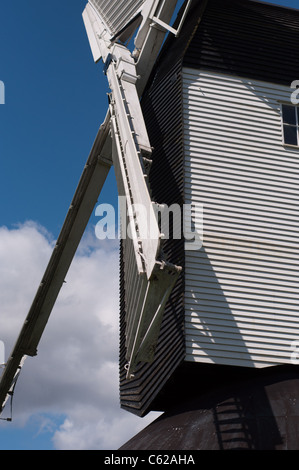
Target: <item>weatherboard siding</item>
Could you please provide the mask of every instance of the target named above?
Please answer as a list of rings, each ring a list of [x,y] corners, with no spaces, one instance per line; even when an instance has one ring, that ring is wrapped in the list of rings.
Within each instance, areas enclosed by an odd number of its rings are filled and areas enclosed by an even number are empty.
[[[185,344],[183,331],[184,325],[184,279],[182,274],[176,284],[166,305],[154,360],[150,363],[141,363],[131,380],[127,380],[125,366],[127,362],[128,344],[126,340],[127,319],[129,295],[127,269],[125,265],[129,260],[125,255],[126,248],[122,242],[121,251],[120,282],[120,393],[121,408],[143,417],[151,410],[156,409],[154,402],[159,397],[164,386],[179,365],[183,363],[185,355]],[[152,200],[165,204],[183,204],[183,176],[184,170],[182,116],[182,102],[181,63],[177,62],[167,71],[166,75],[161,75],[144,95],[142,101],[143,111],[148,132],[153,149],[151,169],[149,179]],[[184,240],[169,239],[165,241],[163,248],[168,262],[184,267]]]
[[[204,240],[202,250],[185,252],[185,327],[186,361],[233,365],[259,368],[277,364],[290,363],[292,342],[299,339],[299,253],[298,240],[299,218],[299,149],[284,147],[282,140],[282,131],[280,101],[290,102],[291,89],[287,86],[242,78],[206,71],[183,68],[183,110],[184,132],[184,197],[187,204],[196,202],[204,205]]]

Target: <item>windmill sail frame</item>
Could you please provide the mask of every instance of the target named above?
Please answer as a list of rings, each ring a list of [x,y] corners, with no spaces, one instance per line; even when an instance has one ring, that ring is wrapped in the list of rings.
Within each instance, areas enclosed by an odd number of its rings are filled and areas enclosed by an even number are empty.
[[[169,27],[162,27],[170,20],[177,4],[177,0],[158,0],[114,1],[89,0],[83,13],[84,22],[95,62],[102,59],[111,89],[110,104],[105,120],[99,130],[52,255],[16,343],[5,366],[0,382],[0,415],[12,391],[15,380],[21,370],[25,356],[35,356],[41,338],[74,256],[112,164],[117,168],[118,184],[126,194],[129,207],[137,202],[144,205],[149,216],[151,233],[140,230],[145,224],[138,214],[134,215],[136,237],[125,241],[128,260],[133,249],[135,262],[133,270],[132,282],[127,285],[128,302],[133,308],[128,313],[127,346],[128,353],[127,378],[131,377],[139,361],[152,361],[158,337],[164,306],[181,271],[180,267],[169,264],[162,256],[160,242],[161,236],[146,181],[147,175],[144,162],[150,160],[152,150],[148,138],[139,100]],[[123,45],[116,41],[117,35],[125,29],[136,25],[136,18],[141,26],[136,38],[136,48],[133,54]],[[113,21],[102,19],[96,6],[104,8],[113,13]],[[120,20],[117,9],[126,5],[126,16]],[[139,299],[136,303],[136,292],[139,292]],[[126,267],[127,274],[131,275]]]
[[[61,231],[43,277],[16,343],[7,361],[0,382],[0,413],[7,400],[11,386],[25,356],[36,356],[37,348],[56,300],[63,285],[67,273],[103,186],[113,163],[109,158],[111,142],[109,134],[110,126],[110,114],[108,113],[104,122],[100,128],[80,180]]]

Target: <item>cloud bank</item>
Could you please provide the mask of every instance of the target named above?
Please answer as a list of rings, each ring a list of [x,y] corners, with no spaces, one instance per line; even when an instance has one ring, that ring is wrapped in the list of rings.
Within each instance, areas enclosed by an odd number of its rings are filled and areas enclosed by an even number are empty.
[[[55,450],[70,450],[117,449],[155,418],[157,414],[141,419],[120,409],[118,375],[118,313],[119,305],[118,296],[119,260],[118,241],[100,241],[90,232],[85,235],[71,267],[40,344],[37,358],[27,358],[15,391],[13,427],[24,427],[34,418],[38,421],[39,431],[51,430]],[[5,344],[6,356],[10,353],[24,321],[52,252],[55,240],[44,228],[33,222],[28,222],[13,229],[0,226],[0,338]]]

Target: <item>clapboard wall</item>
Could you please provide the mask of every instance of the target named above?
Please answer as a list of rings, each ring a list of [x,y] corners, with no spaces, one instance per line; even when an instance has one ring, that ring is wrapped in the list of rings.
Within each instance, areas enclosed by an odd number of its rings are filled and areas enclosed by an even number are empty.
[[[299,252],[298,241],[299,219],[299,150],[283,146],[282,129],[281,102],[290,102],[291,88],[282,85],[185,68],[183,74],[185,186],[185,203],[199,203],[204,205],[204,241],[202,250],[186,252],[185,273],[185,300],[186,360],[222,364],[261,367],[290,362],[292,342],[299,339],[299,317],[298,312],[299,290]]]
[[[194,0],[180,37],[168,36],[142,99],[143,111],[153,151],[153,161],[149,179],[153,200],[163,204],[199,202],[204,205],[204,244],[200,251],[184,252],[184,242],[171,240],[165,244],[165,251],[170,261],[183,267],[183,273],[167,305],[155,359],[152,364],[141,364],[132,381],[125,378],[125,282],[121,275],[120,399],[122,407],[142,416],[151,410],[166,410],[179,394],[198,380],[204,385],[208,376],[214,380],[230,376],[239,377],[242,371],[263,371],[265,367],[290,362],[291,342],[299,338],[298,307],[298,251],[296,243],[298,224],[298,150],[284,147],[282,141],[281,115],[279,100],[290,100],[290,83],[299,77],[299,61],[296,54],[299,42],[299,11],[248,0]]]
[[[143,109],[151,143],[155,148],[149,181],[151,190],[152,200],[159,203],[183,205],[184,182],[183,178],[184,170],[182,120],[182,82],[180,73],[181,62],[174,64],[163,79],[156,81],[143,100]],[[126,262],[121,251],[121,276],[120,293],[121,297],[120,334],[120,398],[122,408],[141,416],[148,412],[152,403],[156,398],[167,381],[185,358],[184,319],[184,274],[180,276],[172,292],[165,308],[164,314],[154,360],[152,363],[141,363],[134,375],[133,379],[127,380],[125,368],[126,362],[126,307],[127,297],[123,263]],[[183,268],[184,264],[184,240],[171,238],[163,244],[163,250],[167,261]],[[171,160],[167,159],[171,155]]]
[[[299,150],[283,146],[280,100],[290,103],[292,81],[299,77],[299,60],[295,50],[299,40],[299,11],[249,0],[208,0],[203,15],[195,14],[200,4],[193,3],[193,14],[200,20],[193,31],[183,57],[183,92],[185,183],[185,202],[195,201],[204,204],[204,246],[199,253],[186,253],[185,288],[185,305],[186,361],[254,367],[258,368],[279,364],[291,363],[292,341],[298,340],[298,250],[297,246],[298,218],[298,167]]]

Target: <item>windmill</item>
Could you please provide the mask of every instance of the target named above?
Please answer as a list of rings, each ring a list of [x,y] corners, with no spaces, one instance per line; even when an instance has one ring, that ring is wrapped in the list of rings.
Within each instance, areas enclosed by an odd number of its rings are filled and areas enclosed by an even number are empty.
[[[188,2],[178,30],[174,30],[169,24],[177,4],[176,0],[128,0],[116,1],[90,0],[82,13],[95,63],[102,59],[111,91],[106,118],[97,135],[52,255],[16,343],[7,361],[0,383],[0,408],[1,412],[12,394],[18,377],[27,356],[35,356],[40,340],[77,248],[110,169],[114,165],[119,193],[126,199],[128,220],[122,222],[130,225],[131,235],[125,242],[125,256],[130,259],[132,280],[128,294],[133,305],[129,313],[127,340],[127,359],[126,372],[128,379],[133,375],[137,363],[152,360],[165,305],[181,271],[180,266],[169,263],[164,259],[161,247],[161,234],[147,182],[147,174],[150,163],[152,149],[149,140],[140,105],[140,97],[144,89],[167,32],[178,35],[191,2]],[[137,30],[134,54],[124,45]],[[147,220],[132,208],[138,203],[146,210]]]
[[[66,274],[110,168],[114,166],[119,193],[127,208],[121,221],[121,233],[129,227],[131,236],[121,236],[120,251],[120,399],[122,408],[143,417],[150,411],[165,411],[167,414],[126,445],[123,449],[139,449],[147,445],[162,449],[243,448],[257,449],[299,448],[294,429],[298,429],[299,409],[297,357],[299,332],[298,309],[298,188],[299,110],[293,86],[299,75],[299,62],[291,59],[299,40],[299,11],[254,0],[185,0],[174,26],[169,25],[178,2],[171,0],[90,0],[82,14],[95,63],[102,59],[110,88],[108,112],[96,138],[53,254],[18,340],[9,358],[0,382],[0,404],[4,405],[12,392],[25,356],[35,356],[38,344]],[[172,204],[184,209],[176,222],[188,219],[191,225],[183,236],[165,238],[163,213]],[[197,234],[202,213],[195,211],[198,201],[205,206],[204,242]],[[134,36],[134,52],[126,47]],[[187,243],[190,233],[195,237],[191,246]]]

